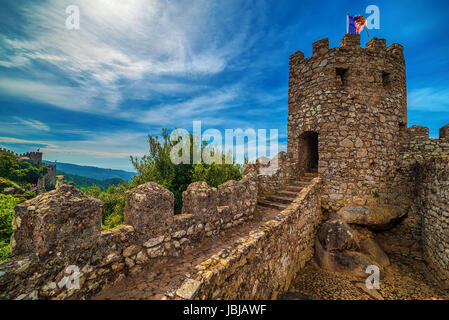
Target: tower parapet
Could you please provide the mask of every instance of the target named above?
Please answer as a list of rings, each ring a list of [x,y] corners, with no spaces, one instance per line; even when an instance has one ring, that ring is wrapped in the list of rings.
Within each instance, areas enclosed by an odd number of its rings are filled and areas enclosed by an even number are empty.
[[[298,172],[317,169],[324,179],[323,204],[330,209],[338,209],[346,203],[366,198],[388,190],[387,172],[391,170],[401,143],[398,138],[407,126],[405,61],[403,55],[403,47],[397,43],[387,47],[385,39],[372,38],[363,49],[360,45],[360,34],[347,34],[342,38],[340,47],[329,48],[329,41],[326,37],[313,43],[313,55],[304,59],[302,52],[296,52],[290,58],[289,76],[288,125],[288,151]]]

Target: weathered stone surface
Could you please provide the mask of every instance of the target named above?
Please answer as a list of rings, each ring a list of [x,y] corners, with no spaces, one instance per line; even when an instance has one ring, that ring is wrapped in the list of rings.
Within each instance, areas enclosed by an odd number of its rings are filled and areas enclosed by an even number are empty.
[[[297,173],[317,168],[320,176],[325,178],[323,192],[323,208],[336,211],[345,206],[352,203],[354,198],[370,198],[374,192],[388,192],[392,181],[388,175],[396,169],[395,161],[400,154],[401,142],[400,136],[407,122],[405,61],[400,46],[394,44],[386,48],[384,39],[372,39],[366,48],[360,48],[360,35],[348,34],[341,41],[341,47],[329,48],[327,38],[316,41],[313,46],[313,56],[303,59],[304,55],[296,53],[290,58],[289,72],[288,119],[287,131],[288,135],[287,153],[291,156],[292,166]],[[310,164],[313,159],[318,162],[315,167]],[[318,142],[311,138],[315,133]],[[320,156],[313,158],[316,152]]]
[[[174,198],[173,193],[154,182],[148,182],[126,192],[126,203],[124,211],[124,217],[125,223],[133,226],[137,232],[143,233],[149,235],[155,235],[162,232],[172,225],[174,212]]]
[[[129,257],[135,255],[141,250],[141,246],[135,245],[131,245],[123,251],[123,256],[125,257]]]
[[[367,227],[374,230],[385,230],[389,229],[394,226],[395,223],[406,214],[405,210],[395,206],[389,206],[377,205],[369,207],[367,206],[354,206],[350,205],[343,208],[336,214],[347,223],[351,224],[355,224]]]
[[[144,246],[148,248],[153,247],[163,242],[164,241],[164,237],[163,235],[158,237],[150,239],[144,243]]]
[[[188,186],[187,190],[183,192],[183,203],[182,214],[191,214],[202,221],[214,220],[218,217],[218,213],[217,208],[218,204],[217,189],[209,187],[206,182],[194,182]]]
[[[331,220],[323,225],[319,230],[315,244],[315,256],[319,264],[322,268],[336,272],[346,272],[356,276],[366,276],[366,268],[370,265],[375,265],[382,269],[390,264],[389,258],[371,237],[371,232],[363,230],[358,231],[353,229],[345,222],[341,220]]]
[[[189,300],[193,299],[199,290],[201,286],[202,283],[196,280],[192,279],[187,279],[183,284],[176,292],[176,294],[180,297],[184,299]]]
[[[360,252],[347,250],[339,251],[340,250],[331,251],[325,250],[321,245],[320,241],[315,241],[315,256],[320,266],[324,269],[336,272],[342,272],[351,273],[351,275],[359,277],[366,277],[365,269],[370,265],[376,265],[376,262],[370,257]]]
[[[349,227],[350,226],[343,221],[339,220],[334,220],[324,224],[318,233],[318,239],[325,250],[348,250],[355,249],[359,248],[357,235],[355,231]]]
[[[81,247],[92,243],[96,241],[100,235],[102,214],[101,210],[102,202],[86,195],[82,192],[71,185],[62,185],[57,189],[27,201],[15,207],[15,217],[13,222],[14,232],[11,244],[12,252],[13,256],[35,253],[37,252],[41,255],[49,254]]]
[[[366,238],[360,240],[360,248],[362,252],[370,256],[373,260],[377,262],[378,266],[380,266],[384,268],[390,265],[390,261],[387,255],[380,247],[372,238]]]

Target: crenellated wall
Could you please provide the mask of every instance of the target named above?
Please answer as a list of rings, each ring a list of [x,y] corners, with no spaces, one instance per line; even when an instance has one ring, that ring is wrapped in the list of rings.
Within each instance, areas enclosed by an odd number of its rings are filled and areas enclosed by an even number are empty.
[[[174,198],[171,192],[151,181],[126,192],[125,224],[112,230],[101,231],[102,202],[86,195],[71,185],[63,185],[54,190],[18,205],[13,223],[14,231],[11,243],[13,257],[10,261],[0,264],[0,299],[60,299],[88,297],[97,292],[106,285],[119,281],[127,275],[141,272],[144,266],[161,265],[170,257],[178,257],[200,245],[205,239],[213,241],[221,231],[231,229],[253,219],[258,196],[258,180],[268,181],[269,177],[261,177],[258,165],[249,165],[245,167],[242,181],[229,181],[213,189],[203,182],[192,183],[183,194],[183,209],[181,215],[174,215]],[[66,286],[70,273],[66,273],[66,267],[75,266],[80,270],[80,290],[67,290]],[[279,175],[273,174],[273,180],[279,179]],[[284,170],[280,167],[275,172]]]
[[[392,175],[393,186],[387,201],[399,205],[407,214],[403,221],[390,231],[383,235],[378,236],[380,241],[387,253],[413,259],[422,260],[427,262],[434,277],[444,287],[449,287],[449,163],[449,137],[447,133],[448,125],[441,128],[439,140],[430,138],[428,128],[420,126],[413,126],[407,129],[401,137],[402,145],[396,165],[397,169]]]
[[[303,171],[309,161],[306,151],[309,137],[313,134],[317,135],[318,153],[318,173],[323,179],[323,206],[329,210],[336,211],[346,205],[372,197],[373,193],[383,194],[389,190],[390,182],[387,178],[389,171],[393,170],[395,161],[400,145],[397,137],[407,125],[405,63],[402,46],[394,44],[387,47],[385,39],[372,38],[366,45],[366,49],[360,46],[360,34],[346,34],[341,41],[340,47],[330,48],[328,38],[319,40],[313,44],[313,55],[306,58],[300,50],[290,56],[289,67],[288,120],[288,152],[292,158],[297,171]]]
[[[28,161],[36,166],[41,166],[42,164],[42,152],[36,151],[38,152],[29,152],[21,154],[18,154],[10,150],[4,148],[0,148],[0,153],[6,153],[11,154],[19,158],[19,159],[23,157],[24,161]]]
[[[177,289],[175,299],[276,299],[278,295],[288,289],[291,281],[299,270],[313,257],[315,235],[322,218],[321,211],[320,191],[322,182],[320,178],[315,178],[310,185],[305,188],[299,193],[294,202],[273,220],[268,221],[258,229],[250,232],[248,236],[241,238],[230,246],[196,266],[196,272]]]

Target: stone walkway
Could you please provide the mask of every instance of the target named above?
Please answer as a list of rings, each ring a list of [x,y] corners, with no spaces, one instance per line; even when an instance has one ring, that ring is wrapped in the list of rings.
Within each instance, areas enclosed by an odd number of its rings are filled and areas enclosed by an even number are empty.
[[[214,241],[205,241],[201,245],[182,256],[169,258],[167,262],[162,265],[147,268],[137,274],[129,276],[110,287],[107,287],[91,298],[95,300],[128,299],[138,300],[143,299],[160,299],[168,292],[177,289],[189,275],[193,273],[194,267],[211,256],[218,253],[225,248],[243,236],[247,236],[249,232],[256,229],[261,226],[266,222],[276,217],[280,211],[276,209],[257,206],[253,220],[236,228],[231,229],[225,233],[220,234]]]
[[[263,196],[260,198],[252,220],[240,226],[228,230],[220,234],[213,240],[206,240],[199,246],[179,257],[168,257],[166,262],[160,265],[144,268],[141,272],[127,277],[105,288],[97,294],[92,297],[93,300],[113,300],[124,299],[128,300],[155,299],[161,299],[168,292],[172,292],[178,288],[183,282],[187,278],[194,272],[194,267],[229,246],[240,238],[248,235],[250,231],[256,230],[264,225],[268,221],[273,219],[294,200],[297,194],[316,177],[317,173],[307,173],[300,180],[296,180],[278,190],[272,194]]]
[[[415,262],[412,264],[391,258],[392,264],[386,268],[383,277],[381,273],[380,290],[367,290],[365,284],[365,279],[352,278],[348,276],[323,270],[312,259],[300,273],[292,283],[290,291],[282,296],[281,299],[301,300],[306,299],[339,300],[432,300],[436,299],[441,300],[449,300],[449,291],[445,291],[438,288],[436,284],[429,280],[425,277],[426,267],[423,263]]]

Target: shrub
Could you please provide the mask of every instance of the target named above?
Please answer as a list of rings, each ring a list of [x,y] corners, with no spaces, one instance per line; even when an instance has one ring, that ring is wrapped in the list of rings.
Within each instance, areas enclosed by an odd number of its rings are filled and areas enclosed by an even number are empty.
[[[21,200],[11,195],[6,195],[0,194],[0,261],[4,261],[10,257],[10,251],[9,244],[10,238],[13,232],[12,222],[14,217],[14,208]]]

